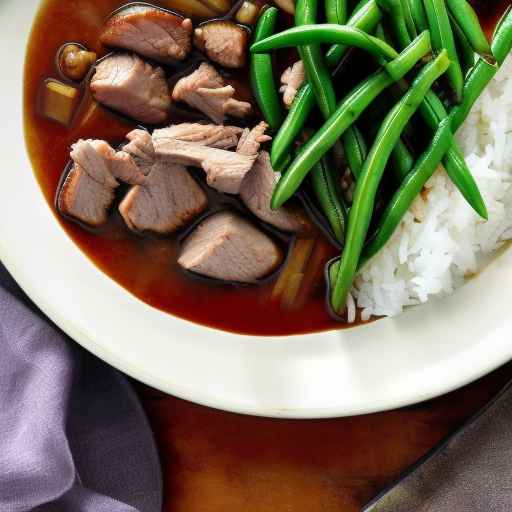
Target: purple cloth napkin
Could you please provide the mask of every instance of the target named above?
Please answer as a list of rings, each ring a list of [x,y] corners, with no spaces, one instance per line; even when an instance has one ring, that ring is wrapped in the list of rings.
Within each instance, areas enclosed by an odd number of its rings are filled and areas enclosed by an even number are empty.
[[[160,512],[162,504],[162,477],[157,453],[151,430],[134,392],[122,375],[76,345],[46,319],[28,299],[0,264],[0,512],[40,511],[44,512]]]

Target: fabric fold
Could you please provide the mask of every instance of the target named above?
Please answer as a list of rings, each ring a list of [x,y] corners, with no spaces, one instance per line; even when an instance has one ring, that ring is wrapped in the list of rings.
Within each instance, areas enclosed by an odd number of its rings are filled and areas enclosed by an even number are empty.
[[[156,448],[149,424],[134,392],[121,374],[76,345],[48,321],[24,295],[0,265],[0,511],[5,512],[22,512],[34,510],[44,512],[160,512],[162,504],[162,477]]]

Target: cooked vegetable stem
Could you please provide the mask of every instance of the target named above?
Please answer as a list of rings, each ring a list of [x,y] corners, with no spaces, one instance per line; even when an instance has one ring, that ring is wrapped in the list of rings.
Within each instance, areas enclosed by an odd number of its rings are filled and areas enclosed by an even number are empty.
[[[285,292],[293,275],[303,272],[308,262],[316,240],[312,238],[296,238],[291,249],[289,257],[275,284],[271,294],[271,300],[278,300]]]
[[[453,30],[457,48],[458,53],[460,57],[461,65],[463,69],[465,76],[471,69],[475,63],[475,54],[474,50],[471,46],[465,34],[454,17],[449,13],[450,20],[451,24]]]
[[[485,88],[495,75],[497,71],[497,67],[490,64],[481,58],[476,64],[474,68],[467,78],[464,87],[462,101],[459,105],[455,106],[450,113],[451,125],[453,133],[455,133],[468,116],[472,107]],[[512,10],[510,7],[502,18],[496,29],[492,44],[492,52],[497,61],[500,66],[512,49]]]
[[[386,20],[388,20],[392,27],[397,40],[397,42],[400,48],[405,48],[411,43],[412,39],[410,32],[408,28],[402,2],[402,0],[377,0],[377,3],[382,9],[388,13]]]
[[[412,17],[415,25],[418,32],[428,29],[428,23],[423,3],[423,0],[408,0],[411,12]]]
[[[363,135],[356,125],[353,125],[343,133],[342,137],[345,153],[350,170],[355,180],[359,178],[361,170],[368,153],[367,145]]]
[[[432,45],[435,50],[439,52],[443,49],[447,50],[451,63],[447,75],[448,80],[453,90],[454,98],[454,102],[459,102],[461,99],[464,80],[456,49],[454,37],[451,27],[445,2],[445,0],[424,0],[424,4],[428,22],[432,38]]]
[[[351,126],[374,99],[393,83],[393,79],[389,75],[385,69],[375,73],[350,92],[339,104],[335,112],[313,136],[305,144],[301,152],[288,168],[275,188],[271,205],[275,209],[283,205],[297,190],[309,171],[336,142],[347,128]],[[398,58],[402,64],[396,68],[404,76],[430,49],[430,41],[427,33],[422,33]],[[415,54],[415,59],[410,59],[410,53]]]
[[[288,153],[294,141],[300,133],[315,103],[312,88],[310,84],[305,84],[297,94],[293,103],[279,131],[274,138],[271,153],[272,164],[282,161],[283,157]],[[371,32],[380,20],[382,16],[381,11],[376,4],[375,0],[363,0],[359,9],[348,20],[347,25],[358,28],[367,32]],[[340,64],[348,49],[347,45],[332,45],[325,55],[325,61],[328,67],[332,70]]]
[[[410,172],[405,178],[393,196],[382,216],[375,235],[364,250],[359,263],[359,269],[381,250],[391,237],[414,200],[416,199],[425,184],[438,167],[453,139],[449,119],[445,119],[440,124],[429,146],[420,157]]]
[[[250,73],[252,89],[257,103],[262,113],[265,120],[273,131],[277,131],[281,125],[283,114],[281,103],[278,93],[274,78],[274,73],[271,54],[266,53],[261,54],[252,54],[250,58]],[[274,31],[277,20],[278,12],[277,8],[271,7],[266,10],[260,17],[255,29],[253,42],[256,42],[272,34]]]
[[[336,184],[337,174],[333,167],[329,165],[328,159],[325,157],[312,168],[311,179],[314,191],[323,212],[329,223],[338,242],[343,243],[344,239],[346,218],[347,212],[342,199],[340,187]]]
[[[480,24],[478,17],[473,8],[466,0],[445,0],[450,13],[466,38],[471,47],[485,60],[490,64],[495,64],[496,60],[492,53],[491,47],[483,30]]]
[[[435,59],[424,67],[407,92],[386,117],[366,160],[359,179],[356,184],[352,206],[350,210],[347,228],[346,241],[342,256],[335,286],[331,298],[331,303],[335,312],[341,313],[345,307],[347,297],[357,270],[360,256],[363,248],[374,207],[374,203],[378,187],[392,150],[403,130],[421,104],[425,95],[435,81],[448,69],[450,62],[447,52],[443,50]]]
[[[319,163],[314,170],[312,178],[314,192],[337,240],[342,243],[344,238],[345,210],[332,170],[326,159]],[[319,45],[311,44],[298,48],[305,69],[308,82],[311,86],[318,106],[324,118],[329,118],[336,106],[336,96],[329,72],[324,61]],[[296,7],[295,22],[297,26],[315,23],[317,14],[317,0],[298,0]]]
[[[338,24],[342,25],[346,23],[347,19],[347,0],[326,0],[325,5],[325,10],[326,18],[328,23]]]
[[[397,58],[398,54],[392,47],[377,37],[372,36],[361,30],[347,25],[325,24],[309,24],[291,28],[256,43],[251,46],[251,52],[256,53],[265,52],[271,50],[290,47],[298,47],[311,44],[342,44],[352,46],[366,51],[376,56],[389,60]]]
[[[298,50],[305,68],[307,80],[312,87],[316,102],[324,117],[328,117],[336,105],[336,97],[330,75],[321,52],[320,46],[312,40],[297,44],[305,46],[300,46]],[[289,30],[295,30],[299,33],[303,32],[305,27],[315,27],[317,6],[317,0],[298,0],[296,5],[295,22],[297,26]],[[285,31],[268,38],[253,45],[251,51],[259,45],[264,46],[269,39],[282,37],[288,31]]]

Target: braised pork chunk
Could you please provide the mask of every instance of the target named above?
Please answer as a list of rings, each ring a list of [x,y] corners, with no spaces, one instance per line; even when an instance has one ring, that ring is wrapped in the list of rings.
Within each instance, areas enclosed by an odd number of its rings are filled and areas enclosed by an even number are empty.
[[[246,62],[246,55],[249,33],[246,29],[230,21],[214,20],[203,24],[194,31],[194,43],[197,48],[204,52],[210,60],[228,68],[240,68],[244,66]]]
[[[108,46],[123,48],[163,63],[168,64],[185,59],[190,52],[192,45],[192,23],[190,19],[185,19],[181,16],[147,5],[134,4],[126,7],[116,12],[108,20],[100,37],[101,42]]]
[[[170,234],[186,225],[206,209],[207,203],[207,198],[204,192],[191,176],[184,166],[157,160],[153,165],[145,184],[132,187],[119,206],[119,210],[128,227],[134,231],[149,231],[164,235]]]
[[[311,226],[304,212],[297,207],[292,207],[284,206],[276,210],[271,209],[270,204],[273,191],[279,175],[272,168],[269,153],[262,151],[254,165],[243,180],[240,190],[240,197],[249,210],[260,219],[284,231],[302,233],[308,231]]]
[[[178,262],[183,268],[205,276],[228,281],[251,283],[267,275],[277,268],[282,261],[282,252],[272,239],[241,217],[231,212],[221,212],[211,216],[199,224],[185,240]]]
[[[168,117],[171,102],[169,89],[162,69],[151,65],[134,54],[115,54],[102,60],[97,66],[91,81],[90,88],[95,99],[105,105],[143,123],[152,124],[163,123]]]
[[[224,80],[211,64],[203,63],[196,70],[189,75],[180,79],[176,84],[172,93],[172,97],[174,101],[181,101],[202,112],[217,124],[221,124],[225,120],[226,116],[230,116],[242,118],[248,115],[253,111],[250,103],[234,100],[235,90],[231,85],[225,85]]]

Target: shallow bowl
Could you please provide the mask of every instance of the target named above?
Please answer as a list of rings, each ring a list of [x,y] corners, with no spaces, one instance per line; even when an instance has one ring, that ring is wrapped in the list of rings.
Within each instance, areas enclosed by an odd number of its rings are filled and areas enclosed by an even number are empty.
[[[152,308],[135,298],[97,269],[64,232],[45,201],[31,169],[24,143],[22,120],[22,81],[25,46],[39,0],[5,0],[0,3],[2,77],[0,84],[2,179],[0,192],[0,258],[27,293],[52,320],[81,345],[109,363],[137,379],[176,396],[220,409],[257,415],[296,418],[332,417],[373,412],[403,406],[434,397],[474,380],[509,360],[512,355],[512,325],[509,319],[512,300],[512,252],[504,251],[482,272],[449,298],[412,309],[396,319],[385,319],[353,329],[292,337],[266,338],[235,335],[192,324]]]

